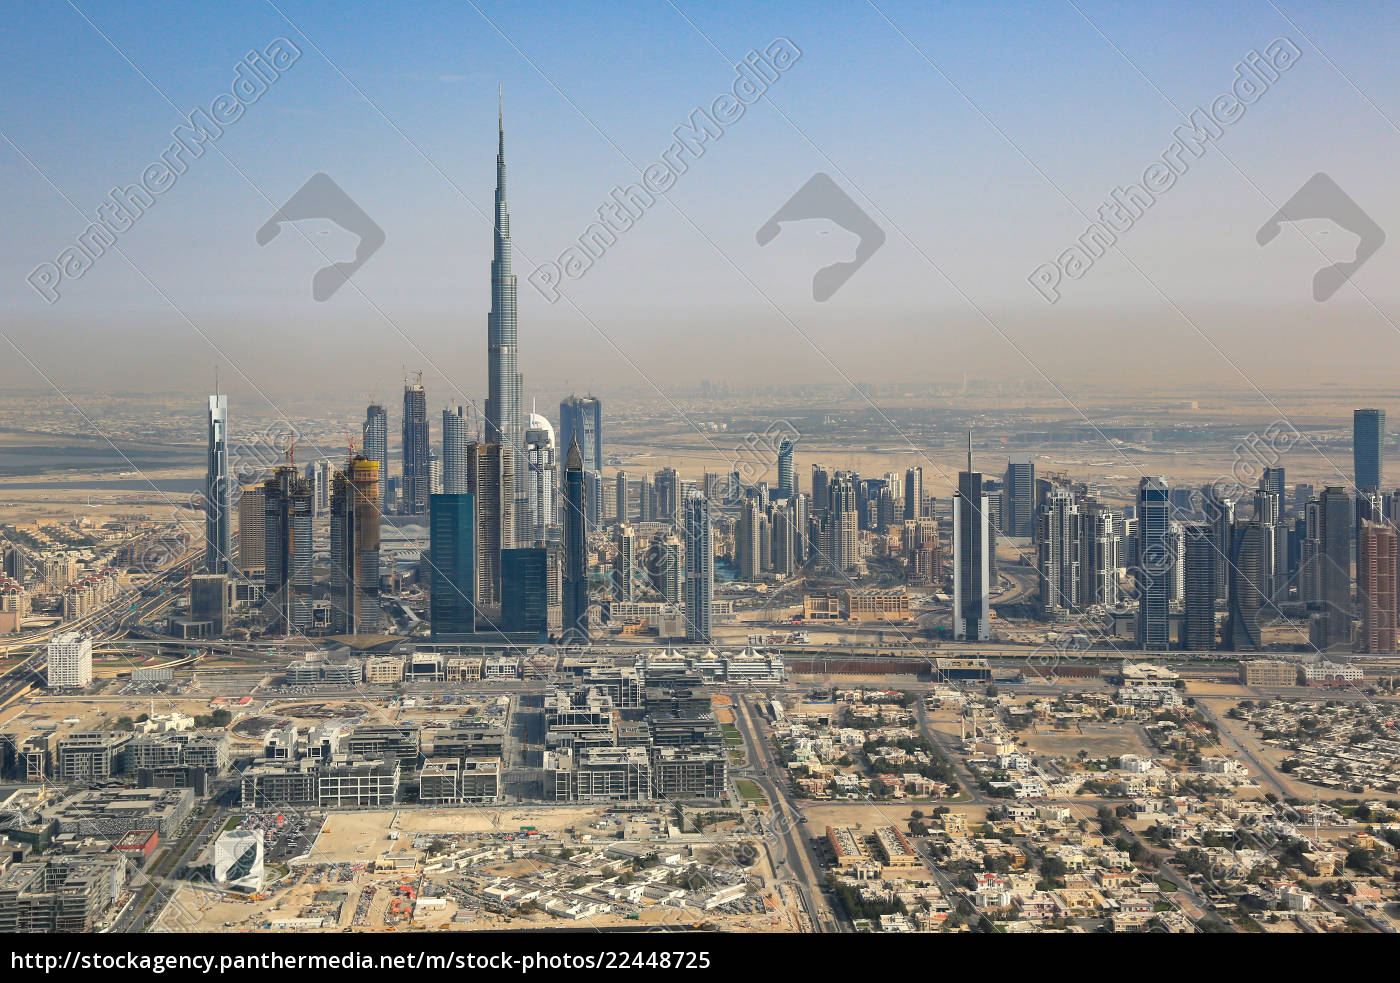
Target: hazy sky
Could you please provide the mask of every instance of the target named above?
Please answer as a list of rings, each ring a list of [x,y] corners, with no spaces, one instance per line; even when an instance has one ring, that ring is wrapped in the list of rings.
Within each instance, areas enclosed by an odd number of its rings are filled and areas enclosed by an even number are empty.
[[[1124,387],[1161,376],[1257,387],[1278,398],[1308,373],[1333,382],[1387,375],[1400,347],[1400,190],[1394,178],[1400,148],[1399,9],[1392,3],[928,3],[909,0],[833,3],[648,2],[571,5],[483,0],[408,4],[249,2],[220,6],[80,1],[9,6],[1,47],[0,182],[7,205],[0,269],[0,386],[44,385],[29,358],[60,387],[194,387],[221,360],[229,391],[323,390],[392,396],[404,369],[422,368],[435,406],[455,388],[478,400],[483,392],[497,86],[503,84],[525,389],[729,381],[1047,375],[1073,394],[1104,378]],[[526,280],[586,230],[611,190],[660,158],[693,111],[734,88],[735,61],[785,37],[801,55],[582,277],[551,305]],[[282,36],[302,55],[165,190],[107,254],[49,304],[25,279],[74,243],[110,190],[139,181],[185,116],[231,90],[239,60]],[[1135,222],[1052,306],[1027,278],[1075,242],[1116,187],[1142,182],[1187,114],[1232,91],[1240,61],[1284,37],[1300,54]],[[1327,302],[1313,300],[1313,272],[1354,252],[1353,236],[1320,222],[1259,247],[1255,231],[1316,172],[1326,172],[1392,238]],[[355,239],[323,222],[306,222],[259,247],[257,229],[315,172],[327,172],[385,232],[386,244],[327,302],[311,299],[311,277],[327,260],[350,259]],[[856,238],[824,219],[793,224],[763,247],[757,229],[815,173],[825,171],[886,234],[884,244],[829,301],[812,299],[812,273],[853,254]]]

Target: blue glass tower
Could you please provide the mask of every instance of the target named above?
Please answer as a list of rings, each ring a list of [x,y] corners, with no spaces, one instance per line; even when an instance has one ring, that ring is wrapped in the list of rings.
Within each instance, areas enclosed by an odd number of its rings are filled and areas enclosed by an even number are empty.
[[[430,500],[430,623],[433,637],[474,633],[477,593],[475,500],[471,493],[431,495]]]

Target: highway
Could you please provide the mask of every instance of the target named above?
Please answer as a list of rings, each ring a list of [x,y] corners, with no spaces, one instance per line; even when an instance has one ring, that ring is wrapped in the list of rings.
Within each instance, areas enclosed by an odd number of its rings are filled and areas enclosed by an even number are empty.
[[[765,838],[775,865],[775,874],[799,894],[812,921],[814,930],[820,932],[838,932],[847,930],[841,916],[828,900],[822,890],[824,882],[821,863],[811,846],[801,812],[794,803],[789,792],[787,776],[768,752],[757,725],[747,696],[739,693],[734,700],[736,727],[744,741],[747,764],[735,771],[759,784],[770,804],[770,813],[764,825]],[[779,873],[777,867],[787,868]]]

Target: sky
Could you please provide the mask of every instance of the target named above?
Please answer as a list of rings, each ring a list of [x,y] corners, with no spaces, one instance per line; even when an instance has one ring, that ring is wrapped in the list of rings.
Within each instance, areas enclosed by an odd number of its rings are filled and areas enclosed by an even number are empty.
[[[1298,384],[1385,380],[1400,348],[1400,245],[1394,233],[1328,300],[1314,300],[1314,272],[1355,254],[1356,237],[1325,219],[1289,223],[1262,247],[1256,232],[1321,172],[1382,230],[1400,230],[1400,88],[1394,83],[1400,7],[1387,3],[859,2],[413,3],[244,2],[217,6],[81,0],[9,6],[0,46],[0,185],[7,204],[0,255],[0,387],[200,390],[218,366],[229,393],[328,392],[393,399],[405,373],[421,369],[433,403],[483,396],[498,92],[503,91],[525,391],[690,388],[702,378],[741,386],[998,376],[1039,379],[1074,393],[1174,380],[1284,396]],[[47,297],[33,283],[79,238],[112,188],[134,184],[171,144],[173,129],[231,92],[247,54],[280,46],[300,53],[79,277],[65,277]],[[764,92],[698,151],[650,207],[552,300],[530,282],[584,234],[613,189],[637,182],[697,110],[734,90],[739,61],[778,46],[793,55]],[[1232,92],[1248,59],[1269,63],[1287,49],[1297,52],[1215,137],[1086,269],[1063,261],[1114,189],[1141,182],[1191,113]],[[260,246],[257,231],[313,174],[326,173],[384,233],[384,244],[326,301],[311,297],[315,271],[354,254],[356,237],[324,219],[299,222]],[[756,234],[817,173],[885,238],[829,299],[814,298],[813,273],[854,256],[858,237],[827,217],[788,222],[764,245]],[[1031,280],[1058,275],[1054,304]]]

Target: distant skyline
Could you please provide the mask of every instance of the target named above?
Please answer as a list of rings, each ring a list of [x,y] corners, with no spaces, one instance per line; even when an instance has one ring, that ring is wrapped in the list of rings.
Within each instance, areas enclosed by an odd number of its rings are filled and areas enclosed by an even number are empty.
[[[511,204],[525,401],[561,391],[693,387],[703,378],[738,386],[974,376],[1047,379],[1073,401],[1175,379],[1285,398],[1300,381],[1367,386],[1385,378],[1400,337],[1400,288],[1393,277],[1400,202],[1389,161],[1400,151],[1400,98],[1391,83],[1398,10],[1379,5],[1063,3],[772,5],[633,3],[598,12],[543,4],[417,4],[412,17],[363,4],[251,3],[233,20],[220,11],[81,1],[9,12],[0,165],[10,209],[0,256],[0,328],[22,355],[0,340],[0,386],[195,390],[219,362],[230,393],[392,393],[404,369],[423,369],[430,403],[484,402],[498,84],[503,87],[510,138]],[[1028,273],[1077,239],[1094,209],[1163,152],[1182,116],[1232,88],[1240,62],[1283,36],[1301,56],[1137,222],[1053,307],[1027,283]],[[133,264],[110,252],[50,306],[24,279],[74,241],[113,187],[137,181],[187,114],[230,91],[239,62],[282,37],[301,54],[118,242]],[[577,239],[613,188],[635,182],[693,113],[733,85],[736,61],[783,38],[802,55],[554,305],[524,281]],[[1327,172],[1393,239],[1326,304],[1311,299],[1313,272],[1352,253],[1346,233],[1324,226],[1259,247],[1255,232],[1313,173]],[[324,259],[349,259],[353,237],[315,221],[259,247],[257,229],[315,172],[326,172],[385,231],[386,244],[326,303],[311,300],[310,280]],[[884,247],[826,303],[811,299],[813,270],[850,256],[854,238],[829,222],[802,222],[760,247],[754,232],[815,172],[826,172],[886,232]]]

